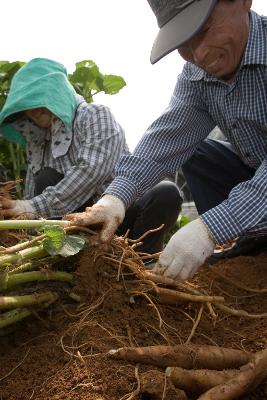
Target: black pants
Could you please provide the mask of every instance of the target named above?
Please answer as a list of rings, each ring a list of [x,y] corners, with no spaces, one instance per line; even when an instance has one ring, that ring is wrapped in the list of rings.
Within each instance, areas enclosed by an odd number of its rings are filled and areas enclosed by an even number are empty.
[[[155,229],[164,223],[164,227],[159,231],[151,234],[144,238],[142,245],[138,247],[137,251],[143,252],[151,254],[161,251],[163,248],[164,236],[175,224],[181,210],[182,200],[178,188],[173,182],[167,181],[162,181],[146,192],[142,197],[135,201],[133,205],[126,211],[125,219],[118,229],[117,234],[122,235],[130,230],[128,237],[132,239],[137,239],[150,229]],[[64,176],[51,168],[43,168],[35,178],[35,196],[41,194],[46,187],[56,185]],[[92,199],[88,199],[81,207],[74,211],[79,212],[84,211],[85,208],[93,205]]]
[[[38,196],[40,194],[49,186],[54,186],[64,178],[64,175],[60,173],[54,169],[49,167],[45,167],[36,174],[34,179],[35,187],[34,192],[34,196]],[[86,207],[89,207],[93,205],[93,203],[92,199],[89,199],[83,203],[80,207],[75,210],[75,212],[80,212],[84,211]]]
[[[255,173],[255,170],[244,164],[238,156],[226,146],[215,140],[207,139],[201,145],[191,158],[185,163],[182,169],[189,188],[191,192],[199,214],[203,213],[219,204],[227,198],[232,188],[244,181],[251,179]]]
[[[149,230],[156,228],[163,224],[165,225],[160,231],[150,234],[144,238],[142,245],[138,247],[137,251],[144,252],[152,254],[161,251],[163,248],[164,236],[175,224],[181,210],[182,200],[178,188],[174,183],[167,181],[162,181],[144,194],[140,199],[136,200],[134,204],[127,210],[125,218],[118,230],[118,234],[121,235],[126,233],[129,228],[130,230],[129,238],[136,239]]]

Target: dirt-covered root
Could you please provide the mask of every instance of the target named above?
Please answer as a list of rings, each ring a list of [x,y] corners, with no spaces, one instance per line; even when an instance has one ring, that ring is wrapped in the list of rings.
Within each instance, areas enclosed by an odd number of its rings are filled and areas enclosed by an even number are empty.
[[[194,369],[190,370],[178,367],[166,367],[166,375],[173,383],[176,387],[181,389],[188,393],[199,395],[214,387],[223,383],[232,378],[237,374],[238,370],[231,370],[217,371],[204,369],[196,370]]]
[[[140,375],[140,385],[139,398],[149,400],[160,400],[164,399],[173,400],[188,400],[186,393],[182,390],[174,386],[172,382],[164,373],[157,370],[151,370]]]
[[[212,388],[202,395],[200,396],[198,400],[231,400],[236,399],[248,393],[257,387],[260,383],[264,382],[267,378],[267,349],[257,352],[247,364],[240,368],[240,371],[236,374],[230,379],[223,383]]]
[[[189,344],[187,345],[165,346],[164,345],[143,347],[125,347],[115,350],[110,350],[109,355],[113,358],[125,360],[132,362],[152,365],[164,368],[172,366],[178,366],[185,369],[202,368],[215,370],[232,369],[237,368],[249,362],[251,358],[251,354],[241,350],[232,349],[206,345],[195,345]]]
[[[0,182],[0,196],[7,197],[5,198],[9,198],[13,197],[11,195],[12,189],[13,191],[17,184],[21,182],[21,180],[18,180],[14,181]]]

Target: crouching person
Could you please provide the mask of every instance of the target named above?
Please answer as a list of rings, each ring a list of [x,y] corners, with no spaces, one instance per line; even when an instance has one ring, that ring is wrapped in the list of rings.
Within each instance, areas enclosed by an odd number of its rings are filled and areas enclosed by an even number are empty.
[[[7,138],[22,135],[26,142],[27,161],[28,165],[25,186],[25,196],[23,200],[12,200],[0,197],[0,205],[6,218],[13,218],[23,214],[27,218],[43,217],[51,219],[62,218],[65,214],[76,211],[82,211],[96,202],[114,177],[115,165],[122,156],[129,153],[123,130],[108,108],[102,105],[89,104],[77,94],[67,78],[67,71],[63,65],[55,61],[37,57],[24,65],[14,76],[6,103],[0,114],[0,130]],[[118,232],[123,235],[130,228],[130,237],[136,239],[146,231],[164,224],[164,229],[146,237],[140,251],[152,253],[162,250],[164,234],[175,224],[181,208],[181,199],[177,187],[171,182],[164,181],[155,186],[138,199],[127,212],[126,217]]]
[[[148,0],[160,28],[151,50],[151,62],[155,63],[172,51],[177,51],[186,62],[182,72],[178,77],[169,105],[147,130],[131,156],[121,158],[118,166],[115,179],[108,188],[101,204],[91,207],[85,215],[68,216],[76,223],[90,225],[92,221],[102,223],[102,241],[108,240],[117,220],[123,217],[124,210],[135,200],[136,195],[141,193],[167,172],[182,169],[198,210],[199,218],[191,222],[174,234],[163,251],[153,271],[173,279],[182,280],[189,279],[210,256],[214,257],[214,247],[236,239],[233,249],[222,253],[224,257],[250,254],[267,249],[267,98],[266,94],[267,54],[267,18],[259,16],[251,10],[252,0]],[[229,142],[223,143],[208,139],[209,133],[216,125],[222,130]],[[113,207],[119,202],[121,207]]]

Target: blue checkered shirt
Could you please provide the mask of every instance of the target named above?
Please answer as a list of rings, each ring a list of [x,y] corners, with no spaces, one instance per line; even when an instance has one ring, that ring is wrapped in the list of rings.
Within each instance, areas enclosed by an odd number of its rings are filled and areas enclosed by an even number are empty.
[[[162,115],[148,128],[135,150],[132,156],[123,157],[118,165],[115,179],[106,191],[120,198],[127,206],[154,184],[168,174],[174,174],[191,156],[216,125],[221,129],[242,161],[255,170],[255,174],[251,180],[239,184],[233,188],[227,199],[217,206],[204,213],[201,217],[215,239],[220,244],[242,235],[254,235],[267,234],[267,96],[267,17],[262,17],[251,11],[250,16],[250,31],[247,45],[240,68],[233,83],[229,84],[209,75],[199,68],[190,63],[185,64],[182,74],[178,76],[177,83],[169,105]]]

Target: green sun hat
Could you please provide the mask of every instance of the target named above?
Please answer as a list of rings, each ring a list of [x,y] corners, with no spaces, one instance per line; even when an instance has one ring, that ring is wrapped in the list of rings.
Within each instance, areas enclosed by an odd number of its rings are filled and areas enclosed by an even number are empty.
[[[14,125],[10,122],[5,122],[6,119],[12,115],[26,110],[43,107],[46,108],[63,122],[66,128],[70,127],[74,118],[75,112],[77,106],[76,97],[76,93],[73,87],[70,83],[67,76],[67,70],[62,64],[50,59],[42,58],[35,58],[24,65],[14,76],[12,80],[10,90],[6,101],[3,108],[0,113],[0,133],[9,140],[14,141],[21,144],[25,144],[25,140],[21,134],[16,130]]]

